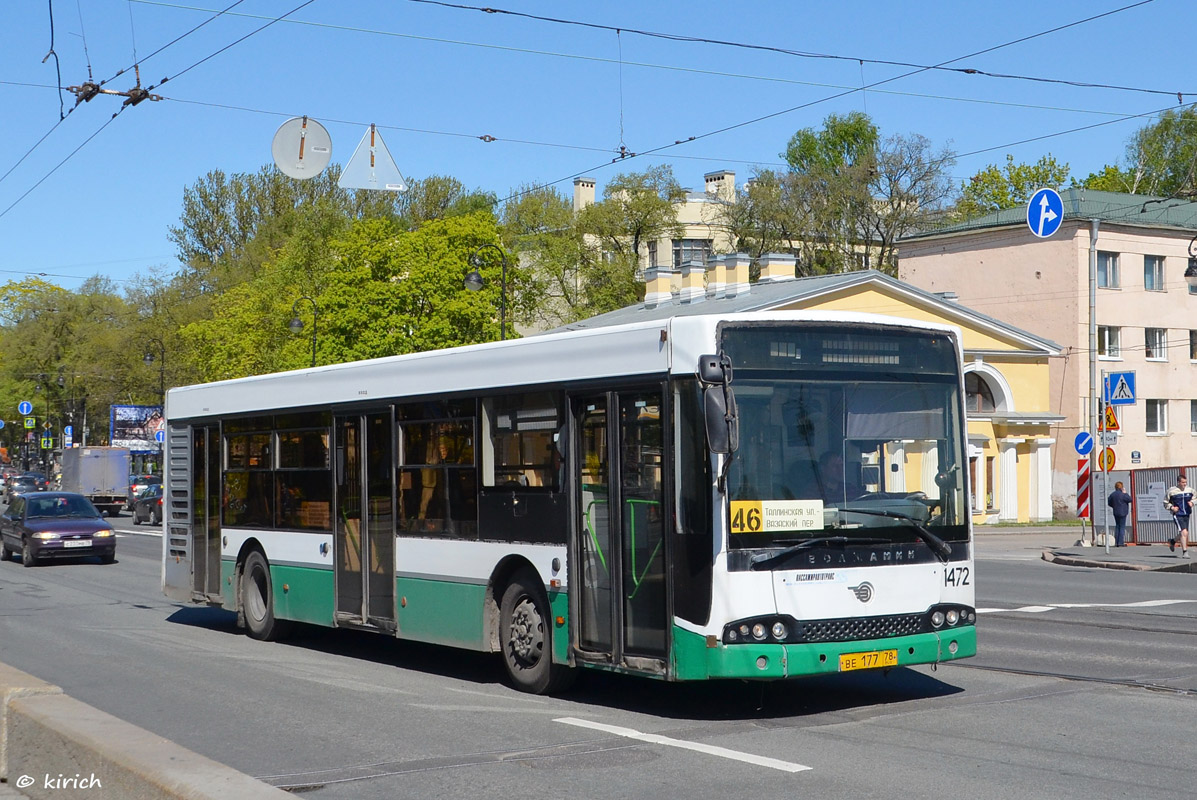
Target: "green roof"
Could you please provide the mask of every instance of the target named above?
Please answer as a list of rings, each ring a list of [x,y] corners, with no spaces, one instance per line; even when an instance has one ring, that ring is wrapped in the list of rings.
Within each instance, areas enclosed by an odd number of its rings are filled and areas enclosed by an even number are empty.
[[[1081,188],[1071,188],[1060,192],[1063,203],[1063,221],[1093,219],[1132,226],[1187,231],[1197,230],[1197,200],[1181,198],[1167,198],[1092,190]],[[946,222],[936,227],[903,237],[902,241],[906,241],[993,228],[1026,225],[1026,205],[1000,210],[960,222]]]

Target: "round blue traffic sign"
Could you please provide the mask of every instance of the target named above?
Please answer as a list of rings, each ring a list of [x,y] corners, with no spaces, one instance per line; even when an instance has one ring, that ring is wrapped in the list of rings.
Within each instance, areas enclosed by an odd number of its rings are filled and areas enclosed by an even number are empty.
[[[1044,188],[1037,191],[1032,197],[1027,206],[1027,223],[1031,231],[1036,237],[1043,238],[1049,237],[1059,229],[1063,216],[1062,198],[1056,190],[1049,188]]]
[[[1075,438],[1074,442],[1074,446],[1078,454],[1082,456],[1086,456],[1093,450],[1094,442],[1092,435],[1087,432],[1079,432]]]
[[[5,425],[5,422],[2,420],[0,420],[0,429],[3,429]]]
[[[21,401],[18,406],[18,410],[21,415],[27,416],[31,414],[33,409],[32,403],[28,401]]]
[[[155,432],[155,442],[161,443],[165,441],[165,431],[160,429]]]

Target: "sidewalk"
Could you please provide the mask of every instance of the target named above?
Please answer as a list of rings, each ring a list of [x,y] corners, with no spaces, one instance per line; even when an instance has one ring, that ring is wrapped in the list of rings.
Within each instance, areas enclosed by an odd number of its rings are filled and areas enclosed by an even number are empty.
[[[1104,545],[1081,545],[1081,530],[1079,525],[1075,527],[1065,526],[1025,526],[1014,527],[992,526],[975,526],[974,532],[978,540],[990,535],[1041,535],[1044,539],[1043,559],[1058,565],[1129,570],[1197,573],[1197,547],[1191,543],[1189,559],[1180,558],[1179,542],[1175,552],[1171,552],[1167,543],[1132,545],[1119,548],[1111,546],[1108,553]]]

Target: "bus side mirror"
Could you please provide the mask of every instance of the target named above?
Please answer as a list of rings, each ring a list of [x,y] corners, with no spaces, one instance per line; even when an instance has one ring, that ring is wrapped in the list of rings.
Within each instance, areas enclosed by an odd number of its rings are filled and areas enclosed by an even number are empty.
[[[738,426],[738,413],[731,387],[731,360],[722,354],[699,356],[698,376],[703,386],[705,428],[709,450],[716,454],[729,454],[738,450],[739,431]]]

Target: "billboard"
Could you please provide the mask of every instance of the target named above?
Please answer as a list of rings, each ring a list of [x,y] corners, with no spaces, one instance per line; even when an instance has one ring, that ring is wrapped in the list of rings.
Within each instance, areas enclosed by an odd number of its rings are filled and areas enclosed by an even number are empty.
[[[110,446],[127,448],[134,452],[158,452],[161,446],[156,439],[156,432],[164,427],[164,416],[162,406],[112,405],[110,409]]]

